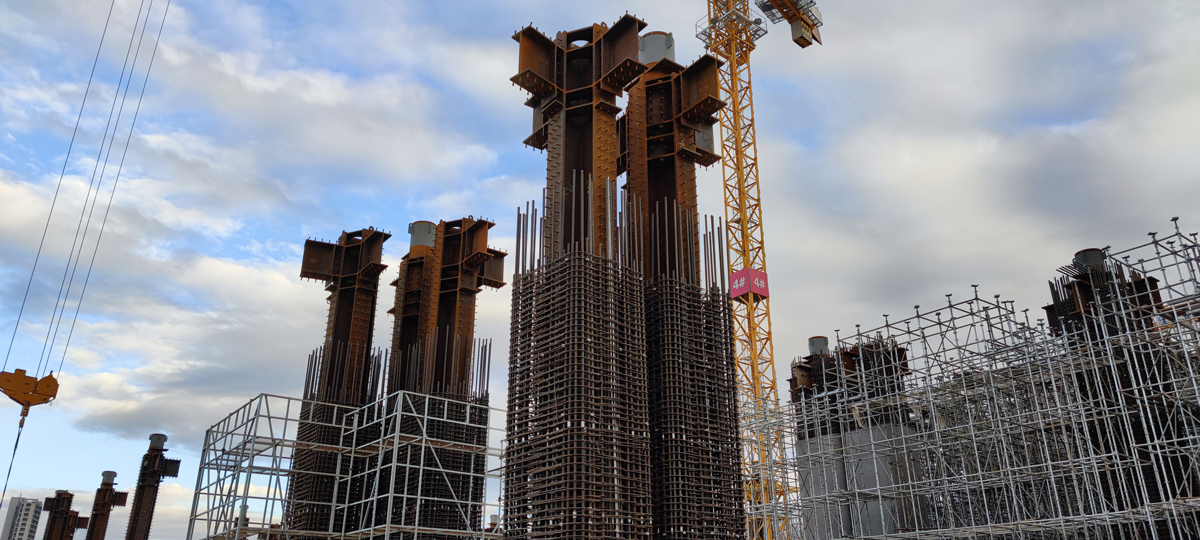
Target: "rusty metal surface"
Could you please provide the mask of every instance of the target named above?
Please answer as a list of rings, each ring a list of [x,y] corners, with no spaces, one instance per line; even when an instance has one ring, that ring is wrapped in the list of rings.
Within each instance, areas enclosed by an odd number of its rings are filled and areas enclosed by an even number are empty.
[[[77,511],[72,510],[73,493],[63,490],[58,490],[54,497],[49,497],[44,500],[43,511],[50,512],[45,529],[44,540],[69,540],[73,538],[76,529],[84,529],[88,527],[89,518],[79,516]]]
[[[683,226],[693,231],[698,227],[695,165],[710,166],[719,160],[712,138],[715,114],[725,104],[718,99],[717,75],[719,64],[714,57],[705,55],[686,68],[667,59],[656,62],[630,85],[628,105],[623,118],[623,151],[620,158],[627,175],[627,188],[639,199],[647,203],[643,208],[643,219],[648,219],[651,212],[659,212],[660,229],[648,228],[642,231],[645,241],[657,230],[666,238],[684,237],[691,244],[680,251],[668,247],[669,241],[658,245],[659,253],[646,259],[647,266],[661,260],[663,275],[675,275],[689,283],[698,283],[700,269],[696,262],[699,252],[699,235],[676,229],[676,218],[667,219],[666,213],[682,212],[687,219]],[[647,267],[642,270],[647,277],[654,274],[653,268]],[[690,275],[679,274],[685,268]]]
[[[382,264],[382,249],[390,234],[370,228],[358,231],[342,233],[337,243],[306,240],[301,271],[301,278],[323,281],[329,294],[329,315],[324,343],[310,357],[305,381],[304,398],[313,402],[313,410],[305,412],[316,421],[302,423],[298,428],[297,439],[315,445],[337,446],[341,444],[340,431],[329,426],[341,424],[344,411],[340,406],[362,406],[376,399],[383,368],[383,355],[373,349],[373,334],[380,275],[387,266]],[[337,473],[340,461],[336,453],[313,449],[297,449],[293,463],[294,471],[289,485],[292,501],[287,510],[286,524],[289,529],[323,532],[329,529]]]
[[[391,284],[396,287],[395,307],[388,312],[395,317],[392,341],[392,359],[388,375],[387,394],[404,391],[464,398],[470,396],[479,397],[486,393],[486,366],[473,364],[475,311],[476,296],[484,287],[499,288],[504,286],[504,260],[507,254],[488,245],[488,232],[495,224],[490,221],[467,218],[437,224],[433,247],[415,244],[401,262],[399,278]]]
[[[102,483],[96,493],[93,503],[93,507],[87,529],[86,540],[104,540],[113,506],[125,507],[129,493],[116,491],[114,487],[117,474],[111,471],[105,471]]]
[[[559,32],[553,40],[529,26],[513,36],[520,45],[519,73],[511,80],[533,95],[526,104],[533,109],[534,132],[524,143],[549,152],[547,166],[548,188],[564,190],[563,204],[581,209],[571,217],[577,221],[567,227],[568,235],[559,240],[566,247],[582,242],[589,235],[602,245],[607,241],[605,228],[598,222],[586,233],[581,221],[588,207],[598,214],[607,213],[607,203],[603,195],[604,182],[617,177],[620,146],[617,134],[618,97],[623,95],[623,88],[646,69],[638,60],[638,33],[647,23],[626,14],[611,26],[598,24],[572,31]],[[569,181],[573,174],[590,179],[592,198],[585,198],[584,190],[571,188]]]
[[[325,343],[310,356],[305,388],[304,420],[297,425],[297,439],[307,446],[296,448],[290,474],[288,503],[282,528],[314,533],[294,538],[319,538],[333,530],[372,530],[397,524],[390,513],[398,509],[378,506],[378,501],[396,498],[412,501],[415,492],[427,500],[416,508],[400,507],[407,525],[454,532],[481,526],[482,514],[462,518],[461,501],[474,501],[477,509],[482,503],[486,417],[484,427],[455,424],[430,428],[425,435],[460,443],[462,447],[441,449],[436,476],[446,481],[419,486],[395,485],[379,475],[391,475],[395,456],[382,457],[334,451],[351,443],[342,427],[353,421],[367,424],[353,431],[353,446],[377,444],[388,431],[406,427],[380,425],[380,418],[361,416],[349,420],[345,406],[360,407],[403,391],[445,396],[487,406],[486,386],[491,343],[474,339],[475,296],[484,287],[504,287],[503,265],[505,253],[488,246],[488,231],[495,223],[469,217],[438,224],[432,237],[423,229],[420,243],[414,242],[401,264],[400,275],[396,282],[396,306],[388,312],[395,316],[391,355],[373,348],[373,330],[383,246],[390,235],[371,229],[342,234],[337,244],[308,240],[300,277],[323,280],[329,293],[330,311]]]
[[[150,436],[151,444],[143,457],[132,504],[130,508],[130,516],[125,540],[149,540],[160,484],[164,477],[177,477],[180,469],[180,460],[166,459],[163,453],[167,451],[163,445],[167,439],[166,435],[156,434]]]
[[[559,34],[552,40],[529,27],[513,36],[521,45],[519,73],[511,80],[531,93],[535,132],[524,142],[547,152],[547,182],[541,203],[518,213],[518,245],[513,294],[504,531],[510,539],[744,538],[731,317],[724,282],[723,242],[714,221],[702,232],[696,209],[695,164],[708,165],[719,160],[707,137],[719,107],[716,60],[706,56],[686,68],[664,58],[647,67],[637,60],[637,34],[646,24],[627,15],[610,28],[602,24]],[[618,119],[615,98],[629,91],[628,107]],[[620,173],[629,174],[625,186],[616,184]]]
[[[301,278],[323,281],[329,294],[329,317],[324,343],[325,349],[319,369],[312,372],[305,386],[305,398],[328,403],[361,406],[375,398],[374,378],[379,370],[372,363],[373,334],[380,275],[387,266],[381,263],[383,243],[392,235],[373,229],[343,233],[336,244],[311,240],[306,241],[301,272]]]

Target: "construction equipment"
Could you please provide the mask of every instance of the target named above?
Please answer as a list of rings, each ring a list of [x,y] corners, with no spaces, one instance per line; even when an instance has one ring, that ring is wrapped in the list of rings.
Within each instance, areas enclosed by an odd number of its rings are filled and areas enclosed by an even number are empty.
[[[815,42],[821,43],[819,28],[822,24],[822,18],[814,0],[754,0],[758,7],[773,23],[787,22],[791,27],[793,41],[803,49]]]
[[[21,417],[19,427],[23,427],[26,418],[31,407],[51,402],[56,398],[59,385],[52,372],[46,376],[39,379],[27,375],[25,370],[17,369],[12,372],[0,372],[0,390],[15,402],[22,406]]]
[[[747,512],[748,539],[791,539],[786,499],[790,490],[784,465],[785,449],[774,363],[759,182],[750,66],[749,59],[758,39],[767,34],[767,26],[748,0],[708,0],[708,16],[697,24],[697,35],[709,52],[723,62],[719,76],[720,95],[727,105],[718,113],[722,132],[722,166],[733,314],[738,366],[738,394]],[[803,48],[820,41],[821,16],[812,0],[754,0],[772,21],[791,23],[794,41]]]

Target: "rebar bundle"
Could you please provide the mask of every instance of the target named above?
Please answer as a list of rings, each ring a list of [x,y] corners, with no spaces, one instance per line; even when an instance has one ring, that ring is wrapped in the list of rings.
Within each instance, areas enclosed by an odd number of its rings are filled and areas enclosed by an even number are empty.
[[[346,423],[345,414],[359,403],[348,403],[329,399],[323,390],[331,385],[322,383],[322,377],[338,376],[345,373],[345,366],[356,364],[363,366],[362,381],[367,396],[376,396],[385,377],[383,370],[387,362],[386,354],[378,349],[368,353],[359,346],[336,343],[326,347],[319,347],[310,355],[304,395],[306,409],[301,413],[304,420],[297,426],[297,438],[307,444],[295,451],[289,487],[292,491],[288,515],[288,526],[293,529],[328,533],[331,527],[332,510],[336,502],[346,503],[361,494],[355,491],[343,490],[335,502],[335,488],[337,475],[349,475],[363,466],[360,460],[342,457],[337,450],[344,444],[342,426]],[[334,368],[326,367],[331,362]]]
[[[720,226],[712,222],[704,235],[705,272],[699,273],[697,256],[668,258],[683,264],[649,264],[657,276],[648,283],[645,297],[653,512],[654,538],[744,538],[741,483],[740,444],[737,438],[735,380],[730,310],[724,270],[711,255],[726,248],[719,240]],[[651,246],[663,247],[655,252],[687,253],[697,240],[690,216],[673,205],[661,204],[671,211],[651,213]],[[698,276],[706,286],[696,283]]]
[[[646,538],[650,530],[649,430],[647,400],[642,277],[631,257],[617,244],[614,257],[597,253],[589,235],[578,247],[553,249],[556,244],[542,242],[538,230],[556,238],[562,227],[551,217],[538,221],[535,207],[532,215],[522,215],[517,274],[514,279],[508,408],[508,445],[506,449],[505,518],[504,531],[507,538],[527,538],[532,532],[545,539],[596,538]],[[609,227],[610,237],[629,233],[623,220],[621,228]]]
[[[521,44],[519,72],[512,80],[531,94],[535,130],[525,144],[547,151],[547,182],[539,217],[536,203],[519,212],[513,298],[504,532],[508,538],[572,538],[623,539],[743,538],[745,523],[737,425],[731,309],[720,254],[726,249],[712,222],[702,234],[696,207],[695,165],[715,163],[711,137],[712,115],[724,105],[716,96],[716,59],[706,56],[686,68],[675,63],[669,37],[659,32],[648,47],[637,34],[646,24],[628,15],[614,23],[558,33],[553,41],[530,26],[513,36]],[[630,91],[624,116],[615,98]],[[616,178],[628,172],[623,186]]]
[[[335,502],[344,502],[360,494],[353,492],[338,493],[339,501],[334,500],[337,475],[350,473],[363,464],[352,459],[343,460],[332,450],[343,445],[339,428],[344,422],[341,406],[361,407],[377,399],[384,376],[384,356],[372,346],[380,274],[387,266],[382,264],[382,249],[390,234],[370,228],[352,232],[343,232],[336,243],[306,240],[300,277],[322,281],[329,294],[329,313],[324,344],[310,355],[305,380],[304,397],[311,410],[304,411],[303,417],[313,420],[299,425],[297,436],[309,446],[296,450],[293,475],[289,483],[292,499],[288,512],[287,526],[293,529],[323,533],[332,531],[331,512]]]
[[[1053,303],[1046,307],[1047,321],[1033,322],[1010,302],[974,297],[871,330],[843,337],[832,350],[816,342],[811,355],[793,364],[792,397],[796,413],[797,468],[801,478],[802,524],[806,539],[836,538],[1191,539],[1200,537],[1200,273],[1200,247],[1194,237],[1178,233],[1123,252],[1083,251],[1052,283]]]
[[[338,529],[357,538],[385,540],[417,537],[406,531],[423,531],[419,538],[437,540],[477,536],[482,527],[489,415],[485,396],[476,396],[467,402],[401,391],[358,411],[347,419],[344,440],[353,453],[365,455],[362,465],[339,479],[339,490],[356,493],[337,512],[334,519]],[[489,349],[480,347],[479,356],[487,356]],[[436,441],[436,444],[412,444],[416,441]]]

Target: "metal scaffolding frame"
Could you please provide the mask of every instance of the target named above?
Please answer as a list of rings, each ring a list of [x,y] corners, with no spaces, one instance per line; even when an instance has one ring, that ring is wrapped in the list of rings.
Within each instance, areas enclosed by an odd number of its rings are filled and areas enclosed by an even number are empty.
[[[1200,243],[1176,229],[1176,233],[1124,251],[1085,250],[1051,284],[1054,301],[1037,322],[1010,302],[978,296],[917,313],[912,317],[841,337],[832,350],[816,341],[811,355],[792,364],[792,393],[801,525],[805,538],[981,538],[1046,539],[1089,538],[1196,539],[1200,534]]]
[[[207,430],[186,539],[289,539],[302,538],[406,540],[456,538],[498,538],[494,525],[501,514],[499,499],[503,482],[502,451],[506,411],[487,406],[485,400],[466,401],[399,391],[364,407],[343,406],[267,394],[261,394]],[[297,501],[291,486],[294,456],[303,451],[327,453],[337,461],[329,480],[337,487],[331,501]],[[334,518],[325,532],[288,529],[286,518],[288,509],[298,504],[324,506]],[[339,434],[340,445],[305,442],[297,435],[302,426],[314,425]],[[323,422],[313,411],[335,409],[327,418],[343,418],[341,423]],[[482,517],[491,515],[491,525],[482,524]]]

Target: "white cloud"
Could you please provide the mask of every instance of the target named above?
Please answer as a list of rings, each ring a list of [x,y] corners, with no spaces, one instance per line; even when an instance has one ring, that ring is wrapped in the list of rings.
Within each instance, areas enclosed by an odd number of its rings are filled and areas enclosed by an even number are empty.
[[[509,83],[517,48],[510,33],[530,21],[547,33],[615,19],[628,9],[657,29],[675,31],[681,61],[701,53],[692,33],[705,8],[693,0],[564,4],[547,0],[469,3],[451,8],[439,3],[391,2],[339,6],[324,19],[293,5],[287,17],[231,0],[208,3],[176,2],[170,18],[80,326],[58,405],[88,429],[138,439],[162,429],[182,446],[194,446],[206,427],[259,391],[296,393],[307,352],[320,338],[325,306],[321,286],[296,279],[299,240],[372,224],[401,231],[407,221],[484,215],[497,221],[492,244],[512,247],[512,208],[540,195],[545,155],[519,147],[529,124],[521,93]],[[753,58],[778,365],[805,351],[804,337],[881,323],[880,313],[902,316],[916,304],[935,305],[977,283],[1035,309],[1045,300],[1044,281],[1079,248],[1134,243],[1175,215],[1199,229],[1200,166],[1193,155],[1200,144],[1200,5],[1174,0],[1145,5],[1116,2],[839,2],[823,4],[825,45],[801,50],[787,39],[787,28],[773,25]],[[69,138],[106,3],[51,1],[0,5],[0,111],[7,170],[0,170],[0,290],[19,295],[54,189],[63,148],[38,148],[38,138]],[[106,112],[88,111],[50,238],[71,238]],[[509,291],[481,295],[477,336],[496,338],[492,403],[502,402]],[[179,538],[190,495],[180,485],[160,516],[163,538]],[[703,208],[720,213],[718,167],[700,173]],[[59,271],[69,243],[52,242],[45,263]],[[104,110],[115,91],[101,81],[90,98]],[[388,261],[395,264],[406,239],[389,242]],[[377,343],[387,343],[390,318],[381,314]],[[50,307],[38,304],[30,317],[40,325]]]

